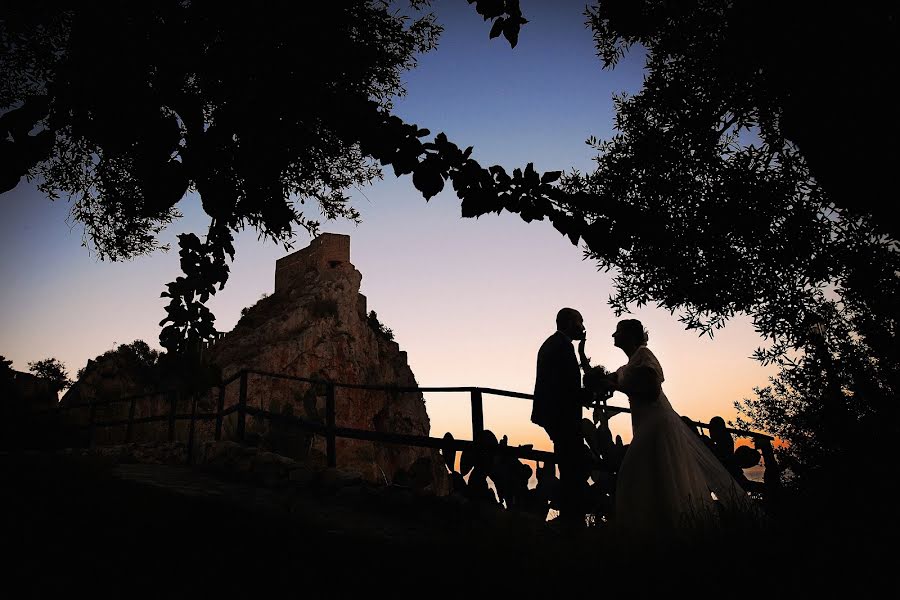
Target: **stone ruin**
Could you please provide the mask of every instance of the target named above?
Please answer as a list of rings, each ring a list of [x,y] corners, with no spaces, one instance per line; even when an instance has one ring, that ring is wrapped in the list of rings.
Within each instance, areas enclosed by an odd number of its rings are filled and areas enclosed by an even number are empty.
[[[233,331],[224,334],[206,351],[206,359],[220,367],[224,381],[244,368],[274,373],[354,384],[418,386],[404,350],[368,320],[366,297],[359,293],[362,276],[350,262],[350,239],[348,235],[322,234],[307,247],[275,261],[275,291],[244,311]],[[336,445],[338,468],[358,471],[371,482],[413,481],[440,494],[449,491],[449,477],[437,450],[337,438]],[[367,430],[427,436],[431,431],[423,394],[344,389],[336,388],[336,426]],[[248,376],[248,406],[325,423],[325,386],[252,375]],[[62,404],[79,404],[147,392],[156,387],[135,374],[117,358],[110,358],[85,368],[85,375],[63,399]],[[244,439],[260,448],[292,458],[325,465],[325,437],[305,434],[295,429],[248,415]],[[161,392],[136,403],[135,418],[169,414],[169,397]],[[135,424],[132,439],[140,444],[167,440],[167,422]],[[96,409],[96,420],[109,421],[128,418],[128,402]],[[197,421],[193,442],[199,448],[214,438],[215,420]],[[100,446],[125,442],[124,427],[95,430],[95,438]],[[213,389],[199,399],[198,412],[214,412],[219,390]],[[223,440],[235,439],[237,416],[234,412],[223,420]],[[226,386],[225,407],[239,402],[239,380]],[[178,420],[175,429],[175,440],[187,442],[189,421]],[[192,407],[188,397],[177,400],[177,414],[190,414]],[[86,422],[88,409],[71,411],[75,421]]]

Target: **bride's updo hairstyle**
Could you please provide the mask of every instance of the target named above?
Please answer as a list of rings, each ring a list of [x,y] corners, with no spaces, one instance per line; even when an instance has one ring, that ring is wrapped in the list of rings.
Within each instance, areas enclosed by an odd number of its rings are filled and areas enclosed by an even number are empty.
[[[636,319],[625,319],[618,322],[621,329],[640,344],[646,344],[649,339],[649,334],[640,321]]]

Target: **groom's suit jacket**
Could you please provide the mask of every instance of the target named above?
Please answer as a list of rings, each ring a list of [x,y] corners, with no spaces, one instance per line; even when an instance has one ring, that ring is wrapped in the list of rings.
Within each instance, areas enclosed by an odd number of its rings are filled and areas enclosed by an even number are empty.
[[[558,330],[543,343],[538,353],[533,409],[531,421],[545,428],[553,438],[556,432],[576,432],[582,417],[582,406],[581,401],[582,387],[581,372],[572,341]]]

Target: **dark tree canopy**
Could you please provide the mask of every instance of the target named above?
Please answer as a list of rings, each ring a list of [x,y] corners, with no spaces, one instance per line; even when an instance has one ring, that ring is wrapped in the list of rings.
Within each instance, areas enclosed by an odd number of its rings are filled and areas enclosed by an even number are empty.
[[[641,95],[671,106],[662,116],[679,116],[681,123],[667,122],[674,127],[727,131],[747,126],[757,128],[767,151],[777,153],[790,144],[798,149],[812,174],[835,205],[852,216],[890,217],[897,200],[890,194],[892,169],[900,157],[895,143],[900,127],[889,115],[896,109],[898,96],[893,83],[898,74],[898,10],[894,4],[795,2],[744,0],[705,0],[690,2],[668,2],[661,0],[602,0],[588,14],[600,57],[609,67],[631,46],[639,43],[650,50],[650,76]],[[895,237],[899,232],[893,220],[878,224]]]
[[[202,1],[107,6],[37,2],[4,9],[0,33],[0,84],[2,185],[8,190],[23,174],[36,177],[47,194],[72,196],[74,216],[85,224],[86,238],[100,256],[117,260],[154,249],[158,230],[176,217],[175,205],[187,190],[197,191],[212,222],[204,240],[192,232],[179,236],[182,276],[170,284],[161,343],[173,351],[214,333],[214,319],[204,303],[226,283],[233,231],[248,226],[287,244],[296,225],[317,231],[301,205],[310,200],[328,217],[358,218],[343,190],[372,180],[388,164],[396,175],[408,174],[427,201],[450,183],[466,218],[507,210],[529,221],[546,219],[604,269],[617,269],[612,306],[618,311],[649,302],[680,313],[687,326],[710,332],[736,313],[751,314],[758,331],[773,342],[758,358],[778,362],[809,343],[806,324],[812,316],[828,320],[834,335],[849,336],[858,345],[833,352],[859,356],[852,378],[872,398],[898,390],[896,340],[899,302],[896,221],[888,218],[879,196],[897,159],[893,85],[896,73],[896,9],[740,0],[675,3],[658,0],[603,0],[586,13],[600,59],[609,67],[635,43],[647,49],[647,76],[639,94],[616,99],[618,133],[607,141],[588,140],[598,150],[596,170],[585,174],[482,167],[467,149],[391,114],[390,98],[402,92],[400,74],[415,64],[415,53],[433,48],[439,27],[429,15],[407,20],[380,1],[357,1],[308,5],[295,16],[266,5],[247,11]],[[469,0],[491,26],[489,35],[516,44],[523,19],[517,0]],[[869,45],[864,57],[850,51],[860,38]],[[878,369],[863,374],[863,362],[874,361]]]
[[[438,30],[429,16],[408,24],[376,2],[317,3],[316,8],[287,14],[281,6],[264,3],[251,10],[202,1],[155,3],[151,6],[76,3],[64,9],[30,4],[4,19],[3,71],[21,75],[7,80],[0,97],[12,138],[4,143],[17,152],[26,141],[35,146],[35,171],[42,189],[52,195],[65,194],[74,199],[73,215],[85,225],[87,239],[102,258],[128,258],[156,247],[155,233],[175,216],[175,205],[190,188],[199,192],[205,210],[221,228],[257,227],[265,235],[282,241],[296,223],[315,231],[316,223],[307,220],[297,204],[315,200],[326,216],[358,217],[343,195],[346,187],[371,181],[378,173],[358,149],[358,141],[335,127],[343,119],[336,98],[351,98],[385,107],[400,89],[400,73],[414,64],[414,53],[432,48]],[[37,124],[44,129],[39,135],[19,137]]]
[[[180,236],[183,276],[168,286],[170,325],[160,340],[174,349],[188,337],[206,337],[212,332],[213,317],[202,303],[227,281],[232,231],[250,225],[269,238],[288,243],[295,224],[315,233],[319,224],[303,215],[302,204],[311,200],[327,218],[359,218],[347,201],[345,189],[372,181],[378,174],[377,165],[360,152],[358,134],[344,125],[347,102],[373,110],[387,109],[393,96],[402,92],[399,73],[415,64],[415,53],[432,48],[439,30],[430,15],[409,22],[378,2],[319,3],[291,13],[278,4],[262,3],[249,12],[243,6],[199,1],[144,4],[33,3],[6,8],[2,24],[2,72],[15,75],[0,82],[0,100],[7,137],[3,143],[4,190],[13,187],[21,174],[38,177],[39,187],[53,198],[63,194],[73,200],[72,215],[85,226],[85,240],[101,258],[124,259],[155,249],[159,231],[178,216],[175,205],[189,189],[197,192],[212,223],[205,243],[192,233]]]
[[[30,372],[37,376],[50,381],[55,392],[58,392],[71,386],[73,382],[69,378],[65,365],[55,358],[51,357],[46,359],[28,363],[28,367]]]
[[[16,395],[15,372],[12,368],[12,361],[8,360],[2,355],[0,355],[0,406],[7,407],[14,405],[14,399]]]
[[[896,90],[898,44],[896,7],[736,1],[672,2],[611,0],[587,11],[600,58],[610,67],[634,43],[647,48],[647,76],[639,94],[617,99],[617,136],[597,144],[597,169],[590,174],[569,173],[563,183],[568,196],[559,203],[573,219],[566,232],[578,231],[601,266],[619,268],[612,304],[617,310],[650,302],[681,312],[687,326],[708,330],[738,312],[752,315],[756,329],[772,343],[755,357],[781,366],[770,387],[757,390],[757,398],[738,405],[750,421],[741,425],[766,429],[790,443],[786,452],[798,474],[840,463],[852,471],[859,459],[877,465],[898,432],[895,399],[900,387],[900,358],[896,342],[900,317],[900,257],[893,197],[885,197],[897,156]],[[629,224],[625,243],[606,237],[619,224]]]
[[[12,361],[7,359],[2,355],[0,355],[0,383],[5,384],[11,383],[14,377],[14,371],[12,368]]]
[[[834,52],[824,52],[836,27],[842,26],[840,40],[856,36],[885,51],[896,44],[894,10],[796,5],[786,9],[773,3],[707,1],[686,3],[603,0],[586,12],[601,61],[611,67],[630,46],[640,43],[647,51],[646,78],[639,94],[616,98],[616,135],[608,141],[588,140],[598,151],[596,170],[589,173],[567,172],[561,189],[540,190],[514,202],[491,194],[462,205],[464,216],[511,210],[527,221],[547,218],[575,243],[582,242],[601,268],[618,269],[612,305],[619,312],[634,304],[654,303],[671,310],[680,310],[687,325],[708,332],[738,312],[753,314],[762,333],[803,343],[802,324],[809,314],[821,312],[821,285],[852,286],[870,277],[881,278],[881,290],[896,290],[896,276],[889,271],[873,269],[869,257],[895,250],[896,228],[872,187],[885,187],[898,151],[882,128],[862,126],[872,107],[894,106],[896,98],[889,85],[898,70],[891,52],[865,56],[866,67],[854,70],[859,58],[849,53],[834,61]],[[878,153],[878,160],[858,159],[860,147]],[[858,181],[851,195],[838,179]],[[854,139],[844,139],[834,128],[854,130]],[[890,312],[886,328],[893,332],[896,324]],[[856,102],[843,101],[851,88]]]
[[[5,7],[0,20],[0,66],[5,76],[0,82],[0,106],[4,139],[0,140],[1,190],[12,189],[21,176],[36,177],[40,188],[52,198],[67,196],[72,200],[72,215],[85,226],[85,240],[100,257],[118,261],[156,249],[158,232],[177,217],[176,204],[188,190],[197,191],[211,222],[205,241],[192,232],[178,236],[183,276],[170,283],[163,296],[171,298],[160,339],[167,349],[183,349],[188,341],[211,337],[215,319],[204,303],[227,282],[233,231],[250,226],[269,238],[289,244],[295,224],[315,234],[319,224],[305,215],[302,205],[310,200],[326,218],[358,219],[358,213],[348,204],[345,189],[370,182],[381,173],[377,163],[393,165],[396,174],[413,173],[414,183],[428,199],[444,186],[438,164],[418,138],[429,134],[390,115],[391,98],[402,93],[400,74],[415,65],[415,54],[432,49],[440,29],[430,14],[408,19],[386,2],[371,0],[316,3],[291,12],[282,5],[264,3],[247,12],[242,6],[194,0],[143,5],[110,3],[34,3]],[[516,1],[470,0],[478,12],[514,46],[523,20]],[[454,166],[466,158],[454,146],[438,139],[430,153],[451,152]],[[418,10],[428,2],[413,1],[410,8]]]
[[[149,381],[153,378],[154,372],[159,363],[160,353],[152,348],[142,340],[136,340],[128,344],[120,344],[115,348],[107,351],[95,358],[77,372],[77,379],[80,380],[88,371],[92,363],[97,364],[110,360],[118,360],[126,370],[137,375],[140,379]]]

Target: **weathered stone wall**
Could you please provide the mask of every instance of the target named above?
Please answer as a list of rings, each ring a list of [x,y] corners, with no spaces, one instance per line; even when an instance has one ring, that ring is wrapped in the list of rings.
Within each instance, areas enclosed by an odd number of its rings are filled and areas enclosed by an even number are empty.
[[[99,361],[90,361],[82,378],[66,392],[60,402],[61,406],[66,408],[61,417],[64,424],[75,426],[87,425],[90,420],[90,404],[94,404],[94,422],[98,423],[128,420],[131,401],[123,401],[110,404],[105,402],[135,396],[142,396],[135,400],[134,417],[136,421],[147,417],[168,416],[171,412],[171,394],[157,391],[161,386],[168,387],[158,381],[149,381],[129,367],[127,362],[116,356],[111,356]],[[132,443],[164,442],[168,440],[169,424],[167,420],[148,423],[134,423],[132,433]],[[127,425],[97,427],[94,430],[94,443],[99,446],[126,443]],[[199,420],[195,423],[194,439],[196,443],[213,439],[215,419]],[[177,395],[176,400],[176,415],[190,415],[192,408],[192,399],[186,395]],[[175,424],[175,440],[185,442],[189,439],[190,424],[189,420],[177,420]],[[199,397],[197,413],[215,411],[215,393]]]
[[[307,270],[312,269],[320,271],[350,263],[350,236],[335,234],[323,234],[311,241],[310,245],[276,261],[275,280],[275,293],[285,293],[303,277]]]

